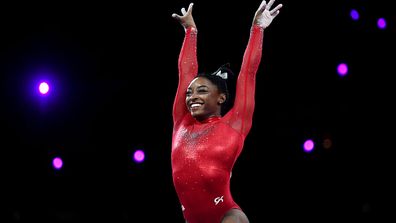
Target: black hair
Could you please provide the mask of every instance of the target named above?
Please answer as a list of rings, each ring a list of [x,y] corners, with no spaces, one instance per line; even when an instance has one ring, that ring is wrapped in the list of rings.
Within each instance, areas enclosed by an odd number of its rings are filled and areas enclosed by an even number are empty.
[[[228,112],[231,108],[233,106],[234,102],[235,82],[234,84],[235,77],[234,73],[230,67],[230,63],[227,63],[222,65],[214,72],[206,72],[200,73],[196,76],[199,77],[205,77],[215,85],[216,85],[220,93],[224,93],[226,95],[226,99],[221,108],[221,114],[222,116]]]

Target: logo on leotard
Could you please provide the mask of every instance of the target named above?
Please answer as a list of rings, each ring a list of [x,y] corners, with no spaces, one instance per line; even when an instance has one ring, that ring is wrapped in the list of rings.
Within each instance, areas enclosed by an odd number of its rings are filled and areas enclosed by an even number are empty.
[[[216,197],[214,200],[215,205],[217,205],[221,202],[223,202],[223,196],[219,197]]]

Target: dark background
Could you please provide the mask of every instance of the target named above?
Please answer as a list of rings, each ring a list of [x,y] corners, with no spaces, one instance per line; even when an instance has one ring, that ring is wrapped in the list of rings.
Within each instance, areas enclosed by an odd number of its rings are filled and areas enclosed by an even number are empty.
[[[103,220],[113,222],[154,222],[157,218],[167,222],[183,222],[181,210],[172,184],[170,160],[172,123],[171,112],[173,100],[177,85],[177,59],[184,35],[183,29],[170,15],[175,12],[180,13],[181,7],[188,7],[189,1],[153,2],[97,2],[40,2],[3,5],[0,12],[1,32],[0,57],[1,93],[0,121],[1,125],[1,210],[0,222],[27,222],[36,221],[67,222]],[[264,222],[270,219],[317,220],[337,219],[376,222],[380,219],[394,218],[395,208],[394,196],[393,127],[393,84],[395,45],[395,16],[388,1],[279,1],[284,4],[280,14],[265,32],[262,61],[257,76],[256,105],[253,127],[245,143],[245,148],[233,171],[232,190],[235,198],[252,222]],[[260,1],[221,1],[195,1],[193,13],[199,31],[198,42],[199,71],[215,71],[220,64],[230,62],[233,70],[238,71],[249,36],[251,21]],[[35,86],[42,77],[50,80],[51,94],[43,98],[37,95]],[[137,149],[145,149],[146,161],[138,165],[132,161],[132,152]],[[300,145],[308,138],[314,139],[317,145],[312,153],[304,153]],[[349,64],[349,74],[343,77],[337,76],[336,67],[341,61]],[[65,163],[60,171],[53,170],[51,162],[55,156],[61,156]],[[384,16],[389,23],[386,31],[376,28],[376,20]],[[351,7],[361,11],[360,20],[352,21],[348,15]],[[325,139],[331,139],[331,147],[327,149],[323,146]]]

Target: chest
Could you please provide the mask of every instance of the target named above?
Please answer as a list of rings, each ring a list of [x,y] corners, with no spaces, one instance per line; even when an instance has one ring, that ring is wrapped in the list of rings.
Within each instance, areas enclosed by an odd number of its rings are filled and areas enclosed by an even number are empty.
[[[208,162],[218,162],[233,163],[242,146],[242,140],[240,135],[236,131],[226,124],[217,122],[219,123],[211,123],[200,125],[196,125],[182,126],[176,131],[173,139],[172,152],[172,156],[177,159],[181,159],[185,161],[190,160],[205,160]]]

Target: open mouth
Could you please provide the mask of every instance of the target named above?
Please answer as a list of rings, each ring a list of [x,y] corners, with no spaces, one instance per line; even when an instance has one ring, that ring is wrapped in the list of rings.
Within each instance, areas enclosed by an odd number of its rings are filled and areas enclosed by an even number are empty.
[[[202,105],[203,104],[197,103],[193,103],[190,105],[190,109],[193,110],[199,109]]]

